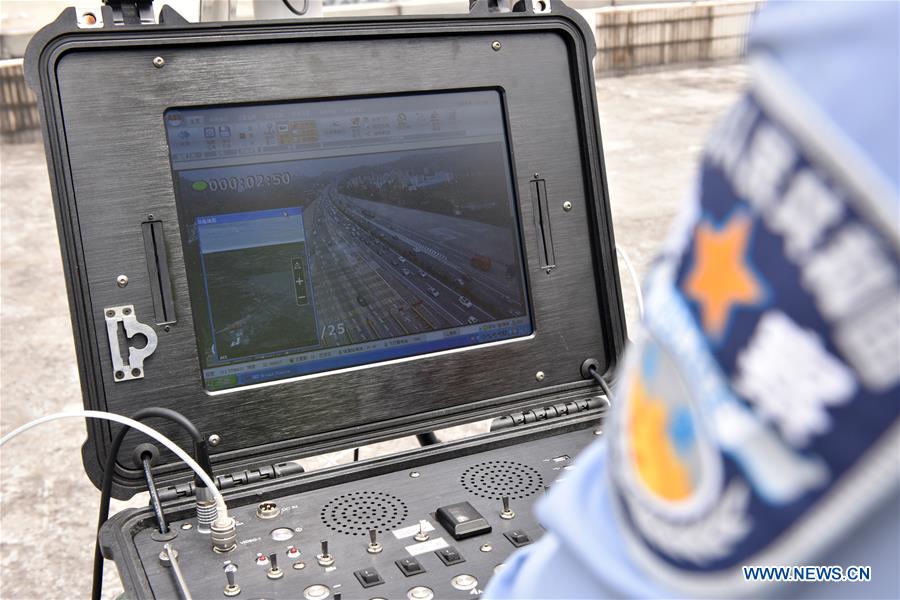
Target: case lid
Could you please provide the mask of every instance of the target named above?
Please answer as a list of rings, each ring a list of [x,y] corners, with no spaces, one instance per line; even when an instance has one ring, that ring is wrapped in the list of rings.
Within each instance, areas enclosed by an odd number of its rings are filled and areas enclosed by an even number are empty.
[[[625,343],[625,328],[599,134],[592,64],[596,46],[585,21],[561,2],[539,0],[508,11],[476,1],[467,15],[190,24],[165,6],[158,24],[138,24],[140,17],[116,19],[108,6],[97,25],[80,24],[72,8],[35,36],[26,55],[26,76],[39,97],[85,406],[128,415],[150,405],[179,410],[218,443],[210,449],[216,473],[226,473],[503,414],[589,387],[580,367],[589,358],[610,373]],[[106,422],[89,422],[83,453],[87,473],[98,486],[113,432]],[[113,494],[126,498],[145,486],[130,456],[142,437],[130,433],[119,455]],[[164,451],[158,468],[160,486],[186,481],[190,472]],[[155,420],[153,425],[185,447],[191,442],[177,426]]]

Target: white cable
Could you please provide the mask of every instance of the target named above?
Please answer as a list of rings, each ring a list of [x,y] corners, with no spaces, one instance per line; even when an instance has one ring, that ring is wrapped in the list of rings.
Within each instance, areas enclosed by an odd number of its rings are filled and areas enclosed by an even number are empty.
[[[189,466],[204,483],[214,496],[219,519],[228,519],[227,509],[222,495],[212,478],[203,470],[195,460],[170,439],[154,429],[138,421],[118,414],[101,411],[87,410],[55,413],[36,419],[18,427],[0,438],[0,447],[23,432],[48,422],[68,418],[93,418],[111,421],[126,425],[147,435],[166,447]]]
[[[642,292],[639,280],[635,270],[625,249],[618,244],[616,244],[616,251],[620,256],[624,263],[631,279],[636,296],[640,318],[643,319],[644,311]]]

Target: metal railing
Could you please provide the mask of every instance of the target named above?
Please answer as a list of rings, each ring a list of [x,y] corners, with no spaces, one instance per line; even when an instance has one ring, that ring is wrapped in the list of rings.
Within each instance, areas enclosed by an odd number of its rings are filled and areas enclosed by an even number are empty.
[[[593,24],[598,48],[595,67],[598,76],[615,75],[673,65],[737,59],[745,53],[749,27],[753,17],[763,4],[763,0],[719,0],[715,1],[657,4],[637,4],[581,10],[582,14]],[[35,97],[25,84],[21,59],[0,61],[0,132],[7,140],[19,133],[33,131],[39,127],[39,116]],[[336,8],[350,9],[350,5]],[[402,6],[401,1],[391,6]],[[443,0],[445,4],[453,0]]]
[[[38,109],[35,97],[25,83],[21,58],[9,60],[0,61],[0,134],[6,136],[38,128],[40,123]]]
[[[754,15],[765,3],[760,0],[722,0],[676,4],[634,5],[626,7],[602,8],[583,12],[586,17],[594,19],[595,36],[598,50],[595,65],[596,73],[601,76],[628,73],[671,65],[733,60],[745,55],[749,28]]]

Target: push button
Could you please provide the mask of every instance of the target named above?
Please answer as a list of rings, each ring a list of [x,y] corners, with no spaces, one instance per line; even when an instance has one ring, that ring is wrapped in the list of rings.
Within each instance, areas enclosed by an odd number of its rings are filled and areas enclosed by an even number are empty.
[[[446,566],[450,566],[464,562],[466,561],[461,555],[456,548],[452,546],[449,546],[434,552]]]
[[[362,586],[364,589],[384,583],[383,579],[377,571],[373,568],[366,568],[354,572],[354,575]]]
[[[425,570],[418,561],[417,559],[411,557],[405,558],[395,561],[395,563],[401,571],[407,577],[425,572]]]
[[[504,535],[516,548],[532,543],[530,538],[524,531],[520,530],[515,530],[504,534]]]
[[[468,501],[459,503],[439,508],[435,514],[437,519],[446,530],[458,541],[466,538],[492,532],[491,526],[487,521]]]

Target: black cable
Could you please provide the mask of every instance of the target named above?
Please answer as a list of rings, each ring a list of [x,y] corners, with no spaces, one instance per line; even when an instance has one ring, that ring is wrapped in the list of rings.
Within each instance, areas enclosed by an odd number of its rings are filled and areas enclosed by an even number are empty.
[[[143,466],[144,474],[150,496],[152,506],[155,513],[160,534],[168,534],[168,528],[160,502],[155,483],[151,469],[151,453],[144,453],[141,458]]]
[[[117,456],[126,435],[131,428],[127,426],[123,426],[116,435],[110,447],[105,466],[101,488],[101,497],[95,546],[92,582],[92,600],[101,600],[103,577],[104,560],[99,543],[99,531],[108,519],[111,499],[111,491]],[[152,417],[166,418],[178,424],[190,434],[194,441],[195,445],[203,442],[202,436],[194,424],[181,414],[173,410],[159,407],[148,407],[137,412],[130,418],[139,421]]]
[[[200,439],[194,439],[194,455],[195,459],[201,468],[212,477],[213,473],[208,450],[207,440],[202,438],[197,432]],[[206,489],[206,483],[195,474],[194,479],[195,495],[201,488]]]
[[[282,2],[289,11],[295,15],[299,16],[303,16],[307,13],[309,8],[309,4],[308,0],[304,0],[302,10],[298,11],[292,4],[289,0],[282,0]]]
[[[612,393],[611,389],[607,383],[599,372],[596,367],[591,366],[589,369],[590,374],[594,379],[601,387],[606,395],[607,399],[611,404],[612,401]]]

